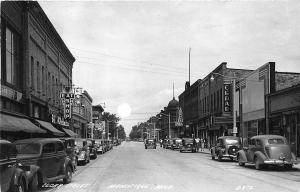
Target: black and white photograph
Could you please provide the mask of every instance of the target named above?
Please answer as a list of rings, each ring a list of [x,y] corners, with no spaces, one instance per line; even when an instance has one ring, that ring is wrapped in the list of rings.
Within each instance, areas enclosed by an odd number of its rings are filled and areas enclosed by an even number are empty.
[[[1,35],[0,148],[0,192],[238,192],[300,192],[300,1],[296,0],[71,0],[7,1],[1,0]]]

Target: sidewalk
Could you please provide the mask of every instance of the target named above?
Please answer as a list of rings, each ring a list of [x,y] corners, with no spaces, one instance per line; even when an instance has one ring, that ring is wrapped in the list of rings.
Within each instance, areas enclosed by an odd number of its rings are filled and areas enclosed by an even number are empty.
[[[198,153],[201,153],[210,154],[210,149],[208,148],[201,149],[203,150],[202,152],[200,147]]]

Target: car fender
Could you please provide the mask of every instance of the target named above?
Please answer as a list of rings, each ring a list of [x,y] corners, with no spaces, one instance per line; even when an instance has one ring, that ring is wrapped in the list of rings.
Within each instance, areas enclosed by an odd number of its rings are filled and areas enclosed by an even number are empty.
[[[15,175],[12,182],[13,185],[19,185],[17,184],[21,181],[24,182],[25,190],[26,192],[28,189],[28,181],[25,173],[21,168],[17,168],[15,171]]]
[[[267,159],[266,155],[264,155],[261,151],[257,151],[254,153],[254,157],[253,162],[256,156],[256,158],[257,158],[259,162],[263,164],[265,162],[263,161]]]
[[[248,160],[246,154],[244,150],[239,150],[237,154],[237,156],[240,162],[244,163],[248,162]]]
[[[211,155],[214,156],[216,155],[215,151],[215,147],[212,147],[211,150]]]

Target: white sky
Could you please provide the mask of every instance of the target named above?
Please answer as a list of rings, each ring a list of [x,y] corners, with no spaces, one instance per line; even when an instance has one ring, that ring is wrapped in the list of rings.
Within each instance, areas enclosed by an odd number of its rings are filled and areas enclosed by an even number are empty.
[[[255,69],[269,61],[276,62],[276,71],[300,72],[300,1],[277,0],[279,1],[263,0],[255,1],[251,0],[207,1],[69,1],[58,2],[44,1],[39,3],[76,59],[73,68],[73,83],[85,89],[92,96],[94,105],[106,103],[105,111],[116,113],[118,106],[126,102],[132,107],[132,115],[120,121],[128,135],[132,126],[147,119],[165,107],[172,98],[172,84],[175,83],[175,98],[183,92],[185,83],[188,79],[188,50],[191,46],[191,83],[204,77],[222,62],[227,62],[228,67],[235,68]]]

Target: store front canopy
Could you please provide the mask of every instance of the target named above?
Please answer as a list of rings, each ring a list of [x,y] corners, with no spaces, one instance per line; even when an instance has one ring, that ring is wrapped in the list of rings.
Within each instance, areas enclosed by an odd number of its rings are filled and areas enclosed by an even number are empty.
[[[51,132],[56,136],[63,136],[66,134],[64,133],[61,131],[60,131],[54,127],[53,127],[51,123],[39,120],[36,120],[41,126]]]
[[[0,114],[0,131],[15,132],[24,131],[22,132],[33,133],[46,133],[46,131],[40,128],[35,125],[28,119],[14,116],[5,114]]]
[[[78,135],[72,131],[73,130],[65,129],[63,127],[64,132],[71,137],[75,137]]]

